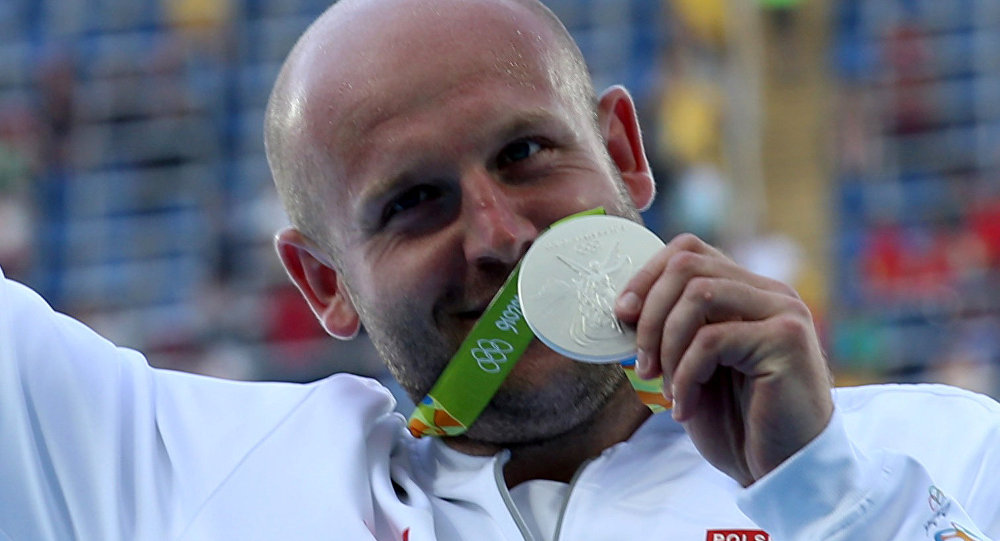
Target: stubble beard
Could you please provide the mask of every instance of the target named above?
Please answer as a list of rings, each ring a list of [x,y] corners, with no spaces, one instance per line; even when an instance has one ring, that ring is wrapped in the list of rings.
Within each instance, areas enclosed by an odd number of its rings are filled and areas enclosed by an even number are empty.
[[[628,383],[621,366],[615,365],[581,363],[562,359],[569,366],[562,367],[544,382],[533,381],[531,371],[514,371],[467,434],[471,439],[494,444],[522,444],[543,441],[569,432],[587,423],[606,405],[619,387]],[[540,350],[546,347],[537,341],[533,344]]]

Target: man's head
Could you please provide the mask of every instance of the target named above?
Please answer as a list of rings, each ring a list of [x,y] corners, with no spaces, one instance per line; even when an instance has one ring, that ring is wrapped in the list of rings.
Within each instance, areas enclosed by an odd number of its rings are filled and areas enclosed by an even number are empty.
[[[430,50],[415,44],[413,49],[406,47],[402,58],[390,51],[399,44],[389,21],[382,22],[382,15],[416,26],[423,24],[418,11],[442,24],[451,9],[446,2],[340,0],[318,19],[304,34],[287,60],[271,95],[267,110],[265,138],[269,161],[279,193],[295,227],[328,249],[337,250],[338,244],[327,241],[329,207],[314,196],[331,184],[328,159],[323,149],[313,148],[312,134],[302,130],[317,111],[307,112],[307,104],[316,103],[319,93],[342,92],[344,100],[321,100],[320,107],[345,106],[336,110],[328,109],[318,119],[331,123],[330,113],[349,112],[346,108],[349,91],[365,94],[388,91],[374,74],[368,79],[363,73],[370,68],[369,62],[400,60],[418,70],[431,72],[421,65],[430,62],[450,63],[450,54],[429,59]],[[581,117],[591,116],[596,124],[596,97],[583,57],[566,29],[550,10],[534,0],[487,0],[485,4],[514,7],[529,13],[543,25],[546,35],[536,37],[553,42],[547,62],[552,66],[552,83],[576,106]],[[458,50],[470,46],[469,38],[476,39],[478,28],[469,26],[465,36],[454,32],[432,36],[439,48]],[[495,51],[494,68],[512,73],[521,67],[518,58],[522,53],[512,42],[506,50]],[[343,69],[311,81],[310,72],[315,72],[325,62]],[[467,2],[464,8],[479,10],[484,2]],[[334,86],[324,89],[310,88],[307,82]],[[489,24],[488,13],[483,13],[479,24]],[[406,75],[398,77],[407,86]]]
[[[509,272],[539,232],[558,218],[599,205],[613,213],[638,219],[636,209],[649,205],[654,192],[630,97],[619,87],[595,98],[578,50],[556,19],[543,6],[530,0],[341,0],[312,25],[289,55],[269,103],[265,130],[269,163],[294,227],[279,234],[277,243],[282,262],[329,333],[345,339],[356,334],[362,322],[395,376],[414,398],[423,396]],[[623,380],[617,368],[574,364],[534,344],[475,427],[480,436],[538,438],[590,416]],[[536,430],[523,427],[524,418],[545,418]]]

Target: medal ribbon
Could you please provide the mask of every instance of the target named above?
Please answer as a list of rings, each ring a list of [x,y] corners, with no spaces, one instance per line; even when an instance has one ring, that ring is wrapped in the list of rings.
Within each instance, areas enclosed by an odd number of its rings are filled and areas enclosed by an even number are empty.
[[[517,293],[517,284],[520,267],[519,262],[455,353],[430,391],[416,406],[409,419],[408,428],[414,437],[431,436],[455,436],[464,433],[485,408],[529,345],[534,336],[524,319]],[[654,412],[670,408],[670,403],[662,396],[662,379],[642,380],[635,374],[633,358],[622,363],[628,377],[639,396]],[[603,208],[597,208],[572,215],[556,222],[553,225],[582,216],[604,214]]]

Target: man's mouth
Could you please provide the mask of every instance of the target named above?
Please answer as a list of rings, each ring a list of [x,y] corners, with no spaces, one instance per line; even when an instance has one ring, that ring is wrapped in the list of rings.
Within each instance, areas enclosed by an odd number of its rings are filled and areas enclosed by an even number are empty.
[[[452,312],[452,316],[460,333],[460,336],[464,339],[483,316],[486,310],[489,305],[489,301],[484,302],[470,303],[458,310]]]
[[[461,328],[461,337],[465,337],[472,328],[483,316],[503,286],[503,283],[482,283],[472,287],[468,287],[460,294],[451,297],[450,302],[446,301],[442,304],[443,309],[436,312]]]
[[[465,321],[470,321],[474,322],[481,318],[485,311],[488,304],[482,304],[484,305],[458,311],[455,315],[458,319]]]
[[[468,299],[458,304],[452,312],[455,317],[461,320],[469,320],[476,321],[481,318],[495,297],[500,288],[496,288],[484,293],[489,296],[481,295],[477,295],[478,298]]]

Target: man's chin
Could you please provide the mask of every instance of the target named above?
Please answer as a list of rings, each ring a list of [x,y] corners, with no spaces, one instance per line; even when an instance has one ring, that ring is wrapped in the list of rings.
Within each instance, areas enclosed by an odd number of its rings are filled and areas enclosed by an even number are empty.
[[[471,427],[467,435],[471,439],[491,443],[520,443],[552,437],[572,429],[591,417],[603,406],[615,387],[624,377],[617,366],[581,363],[560,355],[536,339],[530,343],[480,417]],[[454,355],[468,332],[459,332],[459,325],[452,325],[450,333],[441,335],[444,343],[455,345],[447,349]],[[406,388],[411,393],[423,391],[415,400],[421,400],[435,383],[412,374],[411,382],[421,381],[420,389]],[[450,361],[450,357],[435,372],[435,381]],[[474,321],[467,324],[471,330]]]
[[[492,443],[522,443],[541,440],[561,435],[586,423],[611,400],[616,389],[628,384],[624,374],[617,365],[590,365],[573,361],[552,352],[548,359],[526,356],[513,371],[468,433],[469,438]]]

